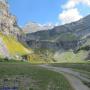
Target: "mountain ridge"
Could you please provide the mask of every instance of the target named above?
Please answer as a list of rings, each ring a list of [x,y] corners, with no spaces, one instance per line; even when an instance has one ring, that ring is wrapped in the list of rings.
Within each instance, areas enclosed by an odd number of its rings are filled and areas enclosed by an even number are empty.
[[[90,15],[89,15],[83,18],[78,21],[63,25],[57,26],[53,28],[48,30],[40,31],[32,33],[27,33],[26,36],[26,40],[25,40],[26,42],[29,46],[30,47],[34,49],[43,49],[43,48],[48,50],[49,49],[55,50],[53,51],[60,54],[57,54],[60,56],[61,54],[62,57],[62,54],[59,53],[61,52],[63,53],[63,55],[66,55],[66,59],[68,55],[71,57],[75,58],[76,57],[73,57],[77,55],[75,54],[79,48],[84,47],[88,45],[90,45],[90,43],[88,43],[90,39]],[[78,59],[82,57],[85,59],[86,59],[89,54],[89,51],[82,52],[82,49],[80,52],[80,57]],[[84,54],[87,57],[83,57]],[[61,51],[64,51],[64,54],[63,52]],[[55,55],[54,53],[53,57]],[[79,53],[78,51],[78,53],[77,56]],[[69,53],[69,51],[71,52]],[[67,51],[68,53],[66,53]],[[71,50],[73,51],[71,51],[70,50]],[[60,60],[60,57],[59,58]]]
[[[54,27],[54,25],[50,24],[41,24],[34,22],[30,22],[24,26],[23,29],[24,33],[32,33],[42,30],[40,31],[48,30]]]
[[[54,35],[60,36],[60,34],[72,34],[77,37],[79,38],[80,37],[81,39],[82,36],[85,37],[83,36],[89,33],[90,33],[90,28],[89,30],[90,26],[89,24],[90,20],[90,15],[86,16],[85,18],[78,20],[80,21],[73,22],[69,24],[62,25],[58,26],[56,26],[52,29],[50,29],[47,31],[48,30],[33,32],[35,33],[29,33],[25,34],[27,35],[27,38],[30,34],[31,36],[32,37],[35,36],[36,37],[35,40],[37,38],[39,40],[49,40],[49,38],[52,38],[56,36]],[[41,34],[44,34],[48,36],[46,37],[43,35]],[[31,40],[33,39],[31,38]]]
[[[85,18],[81,19],[79,21],[76,21],[76,22],[72,22],[73,23],[65,24],[65,25],[56,26],[53,29],[50,29],[47,32],[45,29],[44,31],[38,31],[34,33],[31,33],[31,35],[34,35],[35,34],[36,36],[40,36],[40,32],[42,34],[42,33],[45,33],[51,35],[52,36],[56,34],[59,34],[59,33],[67,33],[68,32],[68,33],[71,33],[74,32],[75,35],[80,35],[80,27],[82,30],[81,31],[83,31],[83,30],[85,28],[85,29],[88,29],[90,27],[90,25],[88,24],[89,21],[90,21],[90,15],[87,16]],[[85,30],[84,30],[84,33],[83,34],[85,34],[85,32],[88,34],[88,30],[85,31]],[[85,23],[88,23],[85,25]],[[42,35],[42,37],[45,37]],[[83,28],[81,28],[83,26]],[[88,25],[86,26],[86,25]],[[28,35],[29,33],[27,35]],[[87,32],[86,31],[87,31]]]

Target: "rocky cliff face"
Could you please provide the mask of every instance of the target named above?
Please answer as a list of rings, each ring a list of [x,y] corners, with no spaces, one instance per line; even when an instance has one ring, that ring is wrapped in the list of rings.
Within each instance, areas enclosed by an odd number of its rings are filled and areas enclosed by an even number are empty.
[[[1,37],[0,39],[0,57],[5,57],[3,58],[8,57],[10,57],[9,54],[7,47],[3,41]]]
[[[11,58],[17,58],[17,56],[19,60],[23,54],[25,54],[29,53],[29,49],[28,51],[27,48],[23,45],[20,43],[24,41],[23,34],[23,33],[19,26],[17,25],[17,21],[15,16],[14,16],[9,12],[7,0],[0,0],[0,58],[2,57],[6,58],[4,57]]]
[[[46,41],[42,41],[38,40],[40,41],[33,40],[29,40],[31,41],[26,41],[28,45],[32,48],[36,49],[40,48],[39,49],[41,48],[44,49],[42,48],[47,49],[51,49],[56,51],[62,49],[67,50],[71,49],[74,50],[80,47],[85,41],[86,40],[77,40],[73,41],[75,40],[71,41],[62,41],[56,42]]]
[[[20,36],[20,29],[17,24],[16,17],[12,15],[11,14],[8,9],[8,4],[6,0],[0,0],[0,32],[1,32],[6,35],[11,35],[16,37]]]

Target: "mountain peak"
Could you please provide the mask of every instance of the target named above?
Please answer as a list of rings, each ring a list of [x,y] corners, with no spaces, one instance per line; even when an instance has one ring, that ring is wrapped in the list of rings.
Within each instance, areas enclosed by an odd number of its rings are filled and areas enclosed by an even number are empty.
[[[35,22],[29,22],[28,25],[27,23],[23,29],[24,32],[27,33],[31,33],[35,32],[40,31],[51,29],[55,26],[52,24],[42,24]]]

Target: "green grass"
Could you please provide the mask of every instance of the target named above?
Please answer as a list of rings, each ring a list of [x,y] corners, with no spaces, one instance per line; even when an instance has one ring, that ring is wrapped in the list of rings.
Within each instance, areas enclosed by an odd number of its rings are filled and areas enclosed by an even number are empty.
[[[34,49],[34,53],[30,55],[31,59],[30,58],[30,63],[50,63],[55,62],[53,59],[53,51],[49,49],[45,49],[43,48],[41,49]]]
[[[56,40],[66,41],[70,41],[77,40],[77,39],[76,35],[69,33],[65,34],[63,34],[59,35],[59,39]]]
[[[90,63],[89,62],[87,63],[63,63],[51,64],[52,65],[56,67],[61,67],[70,68],[74,69],[81,70],[85,71],[90,72]]]
[[[49,37],[49,40],[56,41],[71,41],[79,39],[77,37],[77,36],[71,33],[61,33],[63,34],[60,33],[56,34],[52,37],[53,36]]]
[[[4,62],[0,63],[0,79],[2,80],[7,77],[8,79],[9,77],[9,80],[17,77],[19,79],[19,83],[21,87],[22,88],[22,87],[25,89],[19,89],[20,90],[26,90],[25,87],[23,87],[24,85],[26,83],[22,82],[24,83],[21,82],[20,84],[20,79],[21,77],[21,81],[26,81],[27,82],[28,80],[28,85],[26,86],[30,88],[30,90],[73,90],[68,82],[63,75],[57,73],[52,71],[47,70],[38,66],[29,64],[30,63],[22,62],[18,62],[20,63],[14,62]]]
[[[68,52],[64,52],[55,54],[54,59],[55,57],[55,60],[59,63],[76,63],[85,62],[85,58],[88,56],[88,52],[86,51],[80,51],[77,53],[72,52],[74,51],[66,51]]]
[[[59,67],[70,68],[74,71],[76,71],[80,73],[80,75],[83,75],[81,76],[88,78],[86,79],[90,79],[90,63],[89,62],[87,63],[61,63],[55,64],[51,64],[52,66]],[[84,81],[82,80],[83,83],[89,87],[90,87],[90,82]]]

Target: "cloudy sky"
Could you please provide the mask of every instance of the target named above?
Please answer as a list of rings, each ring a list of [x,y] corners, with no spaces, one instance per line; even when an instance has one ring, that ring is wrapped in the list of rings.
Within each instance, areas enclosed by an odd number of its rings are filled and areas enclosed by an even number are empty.
[[[30,21],[37,22],[43,24],[49,23],[58,24],[63,24],[68,23],[79,20],[81,18],[88,15],[89,13],[90,15],[90,0],[8,0],[10,6],[10,10],[13,14],[17,16],[18,21],[19,25],[23,26],[24,25]]]

